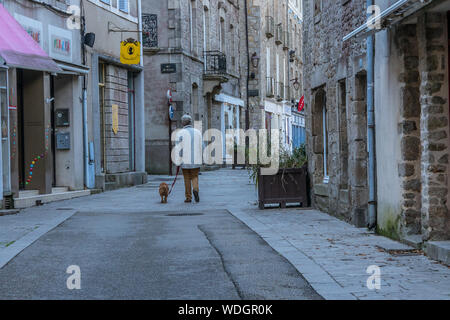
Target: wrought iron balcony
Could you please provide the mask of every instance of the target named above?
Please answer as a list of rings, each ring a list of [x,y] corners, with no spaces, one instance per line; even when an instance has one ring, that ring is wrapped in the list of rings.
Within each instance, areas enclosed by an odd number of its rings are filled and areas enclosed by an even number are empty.
[[[227,60],[225,54],[219,51],[205,51],[204,54],[204,62],[205,64],[204,75],[211,76],[218,76],[227,74]]]

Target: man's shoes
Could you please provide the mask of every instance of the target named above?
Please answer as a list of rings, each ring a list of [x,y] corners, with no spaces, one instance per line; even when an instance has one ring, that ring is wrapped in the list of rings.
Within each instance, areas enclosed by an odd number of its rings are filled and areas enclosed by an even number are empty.
[[[200,201],[199,195],[198,191],[194,190],[193,192],[195,200],[197,203]]]
[[[191,200],[186,199],[184,202],[187,203],[191,203],[193,201]]]

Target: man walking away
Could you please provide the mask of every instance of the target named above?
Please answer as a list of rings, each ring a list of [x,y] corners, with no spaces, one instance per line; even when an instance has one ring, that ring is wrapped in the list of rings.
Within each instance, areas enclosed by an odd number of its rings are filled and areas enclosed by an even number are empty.
[[[181,131],[182,136],[190,138],[190,143],[184,144],[188,146],[187,150],[183,150],[183,152],[190,152],[190,155],[183,155],[183,162],[181,166],[183,173],[185,185],[185,202],[188,203],[192,202],[192,194],[193,192],[196,203],[200,201],[199,194],[199,182],[198,178],[202,162],[203,144],[202,133],[193,127],[192,122],[192,118],[188,115],[184,115],[181,120],[183,127]],[[180,142],[180,139],[176,140]]]

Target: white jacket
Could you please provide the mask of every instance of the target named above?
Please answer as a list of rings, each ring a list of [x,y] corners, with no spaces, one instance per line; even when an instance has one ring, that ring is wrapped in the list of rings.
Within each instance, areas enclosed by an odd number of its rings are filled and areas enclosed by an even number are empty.
[[[194,128],[192,125],[187,125],[183,129],[177,130],[175,143],[176,143],[174,151],[175,153],[175,157],[174,161],[177,166],[181,165],[182,169],[193,169],[200,168],[203,163],[203,152],[204,144],[202,134],[199,130]]]

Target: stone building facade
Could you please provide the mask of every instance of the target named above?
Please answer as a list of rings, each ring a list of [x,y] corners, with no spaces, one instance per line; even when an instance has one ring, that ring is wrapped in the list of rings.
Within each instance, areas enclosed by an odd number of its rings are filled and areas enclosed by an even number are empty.
[[[206,0],[178,0],[162,1],[152,0],[143,2],[144,53],[146,76],[145,100],[146,104],[146,171],[152,173],[170,173],[170,157],[169,124],[172,132],[181,126],[180,118],[184,114],[189,114],[202,127],[202,131],[212,128],[221,130],[245,128],[246,74],[247,59],[245,29],[245,13],[243,1],[233,0],[212,1]],[[173,120],[169,121],[167,91],[172,91],[174,114]]]
[[[368,195],[367,178],[367,150],[366,81],[366,51],[365,42],[352,41],[344,43],[342,39],[351,30],[365,22],[365,0],[349,1],[335,1],[307,0],[303,3],[303,88],[305,96],[306,125],[310,175],[313,188],[312,201],[315,207],[361,227],[367,225]]]
[[[301,39],[302,21],[302,6],[301,1],[289,0],[282,1],[270,0],[266,1],[248,0],[248,27],[250,68],[249,91],[249,112],[251,116],[251,128],[279,129],[282,145],[286,149],[292,149],[292,107],[300,98],[302,94],[302,58],[301,51],[302,43]]]
[[[402,21],[390,23],[389,28],[381,30],[376,34],[375,63],[376,76],[375,89],[376,120],[377,130],[377,164],[384,172],[378,171],[377,179],[378,189],[378,230],[394,238],[402,239],[416,245],[426,242],[430,254],[433,241],[450,240],[449,191],[449,161],[449,67],[449,19],[450,1],[438,1],[411,6],[403,8],[410,14],[414,13],[414,17],[405,17]],[[390,5],[385,1],[376,1],[383,11]]]
[[[367,71],[369,67],[366,49],[367,37],[374,33],[375,46],[373,55],[374,83],[376,191],[376,225],[378,233],[418,246],[424,246],[429,256],[448,262],[448,241],[450,237],[449,192],[449,35],[450,1],[443,0],[407,2],[399,6],[391,1],[373,1],[383,13],[379,25],[374,28],[366,22],[366,1],[304,1],[305,30],[304,39],[305,78],[304,83],[307,104],[307,130],[310,161],[309,168],[313,182],[313,201],[315,206],[362,227],[367,225],[368,191],[368,150],[367,141],[368,123],[367,118],[368,90]]]
[[[96,33],[95,42],[93,47],[86,46],[86,63],[90,68],[87,80],[88,130],[88,139],[93,148],[89,152],[90,156],[89,167],[95,177],[95,185],[97,189],[108,190],[145,183],[148,179],[145,170],[145,146],[144,107],[144,75],[142,57],[140,64],[126,64],[121,62],[121,41],[131,38],[135,40],[141,40],[139,29],[141,23],[140,10],[140,0],[112,1],[89,0],[83,2],[82,12],[85,16],[86,24],[86,32]]]
[[[21,43],[22,50],[10,52],[17,62],[10,64],[6,55],[0,55],[0,94],[2,137],[0,156],[2,164],[2,184],[0,191],[5,200],[5,208],[20,208],[36,204],[36,200],[44,201],[52,197],[52,193],[75,193],[84,190],[83,165],[82,115],[79,111],[81,106],[80,98],[83,74],[87,69],[83,64],[81,54],[81,38],[79,30],[69,29],[67,8],[71,4],[79,6],[81,1],[45,1],[41,2],[0,0],[2,15],[0,20],[8,22],[9,31],[2,28],[3,38],[14,35],[14,39],[9,43]],[[48,69],[36,57],[37,53],[31,54],[24,52],[24,47],[30,50],[36,50],[36,46],[47,56],[43,59],[55,68]],[[64,124],[53,121],[61,111],[69,117]],[[64,146],[58,143],[62,137]]]

